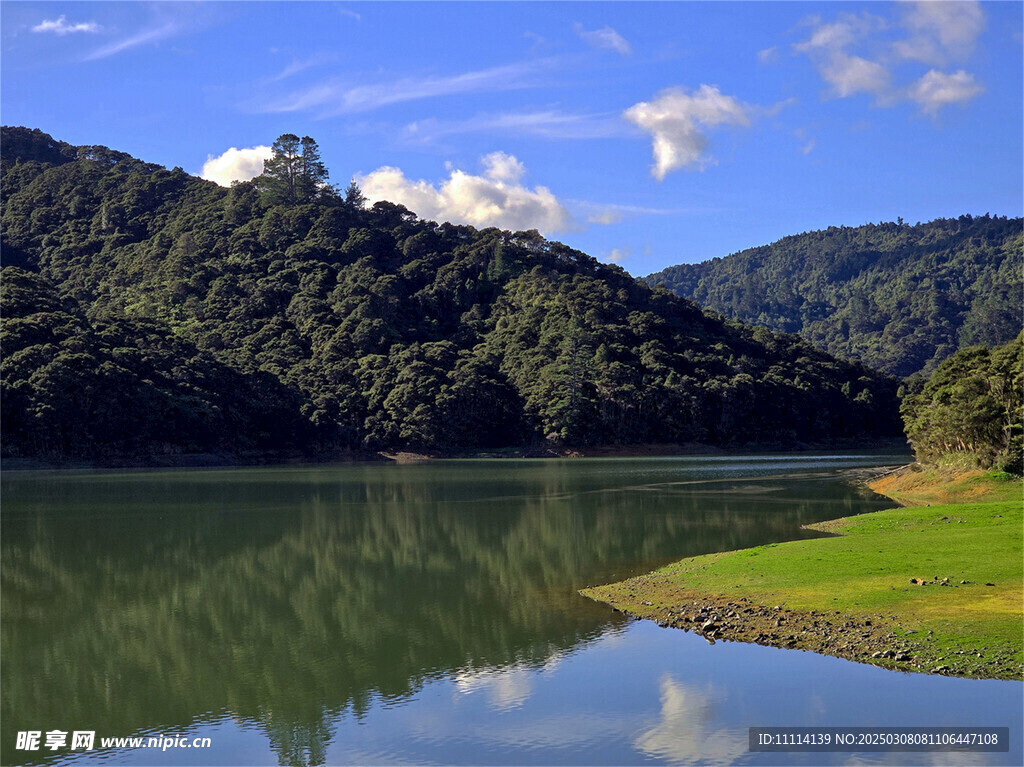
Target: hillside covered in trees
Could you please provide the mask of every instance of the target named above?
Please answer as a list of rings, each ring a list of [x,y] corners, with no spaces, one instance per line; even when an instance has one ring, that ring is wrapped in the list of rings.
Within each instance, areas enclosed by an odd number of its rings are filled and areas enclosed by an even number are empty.
[[[938,363],[960,348],[975,345],[995,346],[1012,340],[1021,329],[1024,239],[1022,219],[964,216],[911,226],[900,222],[828,229],[783,238],[775,243],[697,264],[673,266],[643,279],[650,286],[661,284],[671,291],[733,319],[799,335],[834,356],[863,362],[872,368],[900,377],[932,372]]]
[[[859,365],[835,360],[798,338],[725,321],[689,302],[639,283],[621,270],[531,232],[511,232],[423,221],[403,207],[381,201],[368,209],[355,184],[341,194],[329,185],[313,139],[282,135],[262,176],[229,189],[101,147],[74,147],[26,128],[4,128],[2,162],[2,411],[5,454],[36,457],[123,456],[210,452],[244,455],[300,451],[312,456],[340,449],[458,449],[539,444],[575,445],[697,441],[722,445],[813,442],[899,435],[894,382]]]
[[[981,346],[964,349],[942,362],[927,381],[911,381],[900,405],[907,433],[920,463],[933,463],[949,456],[961,456],[975,461],[983,468],[994,467],[1020,475],[1024,470],[1024,331],[1011,342],[991,349]]]

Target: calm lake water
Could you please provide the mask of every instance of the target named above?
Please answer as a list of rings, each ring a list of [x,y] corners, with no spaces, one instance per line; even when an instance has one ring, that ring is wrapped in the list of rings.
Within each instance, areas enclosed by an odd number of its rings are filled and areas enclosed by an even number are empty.
[[[584,586],[638,574],[684,556],[812,536],[802,524],[890,507],[892,503],[843,481],[851,468],[903,463],[906,456],[853,454],[539,461],[447,461],[427,464],[102,473],[7,473],[2,483],[2,704],[1,763],[193,765],[449,764],[1021,764],[1022,684],[952,679],[894,672],[798,651],[719,642],[625,618],[576,594]],[[748,726],[920,725],[1010,726],[1014,741],[1009,754],[761,754],[747,752]],[[18,750],[17,732],[96,731],[96,749]],[[209,749],[100,749],[100,738],[136,735],[210,737]]]

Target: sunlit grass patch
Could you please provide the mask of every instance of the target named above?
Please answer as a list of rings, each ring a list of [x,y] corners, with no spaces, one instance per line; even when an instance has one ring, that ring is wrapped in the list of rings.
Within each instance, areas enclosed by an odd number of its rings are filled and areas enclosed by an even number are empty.
[[[641,593],[652,606],[669,605],[678,590],[734,598],[739,594],[757,605],[783,605],[787,610],[814,611],[890,622],[898,635],[928,638],[918,648],[925,666],[952,653],[959,661],[968,648],[973,665],[967,671],[970,675],[1019,676],[1024,653],[1024,512],[1018,501],[893,509],[810,526],[834,535],[685,559],[641,578],[588,591],[628,612],[631,595]],[[992,657],[1015,664],[1011,673],[1006,665],[990,669]]]

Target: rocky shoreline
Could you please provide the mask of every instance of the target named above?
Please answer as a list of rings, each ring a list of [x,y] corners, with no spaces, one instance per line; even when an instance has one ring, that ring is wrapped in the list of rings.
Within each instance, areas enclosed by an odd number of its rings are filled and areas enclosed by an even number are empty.
[[[971,678],[1021,679],[1022,670],[1009,656],[964,650],[943,656],[930,647],[931,636],[901,627],[894,616],[856,617],[838,613],[790,610],[783,605],[764,606],[742,597],[733,599],[677,590],[669,606],[656,605],[644,598],[644,591],[657,587],[658,582],[648,575],[641,590],[629,591],[630,580],[623,583],[629,605],[605,592],[596,595],[594,589],[585,589],[580,593],[608,604],[617,611],[636,618],[650,620],[665,628],[683,629],[700,635],[712,644],[718,641],[738,641],[786,649],[799,649],[898,670]]]

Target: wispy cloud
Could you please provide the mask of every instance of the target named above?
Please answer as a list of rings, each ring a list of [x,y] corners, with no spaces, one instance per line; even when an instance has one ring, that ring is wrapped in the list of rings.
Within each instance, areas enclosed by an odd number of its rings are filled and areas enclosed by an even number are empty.
[[[87,33],[94,34],[99,32],[103,29],[96,21],[80,22],[68,22],[65,15],[61,15],[56,19],[50,19],[44,20],[32,28],[32,33],[46,33],[61,36],[78,33]]]
[[[621,222],[626,219],[642,216],[666,216],[703,215],[718,211],[709,207],[682,207],[662,208],[614,203],[604,203],[572,199],[566,199],[562,201],[571,209],[579,213],[588,223],[600,225],[613,225]]]
[[[753,108],[729,96],[722,94],[716,86],[702,85],[692,94],[683,89],[675,88],[661,92],[653,101],[638,103],[625,111],[624,117],[652,135],[653,153],[655,162],[651,173],[661,181],[671,171],[684,168],[701,168],[714,162],[706,152],[708,144],[707,130],[721,125],[748,126]]]
[[[587,222],[600,225],[612,225],[622,222],[622,216],[620,212],[612,208],[606,208],[587,217]]]
[[[91,52],[85,57],[86,61],[105,59],[145,45],[151,44],[183,34],[194,32],[208,25],[218,14],[215,8],[207,5],[191,3],[155,3],[150,7],[150,16],[149,21],[133,32],[127,33],[114,41]]]
[[[450,170],[450,177],[437,186],[426,180],[412,181],[397,167],[384,167],[356,179],[364,195],[371,201],[388,200],[405,206],[423,218],[482,227],[494,226],[512,230],[536,229],[547,235],[571,228],[574,222],[568,211],[549,189],[539,186],[531,189],[521,182],[526,170],[517,157],[501,152],[494,152],[482,158],[483,173],[477,176],[458,169]]]
[[[805,156],[810,154],[815,148],[817,144],[817,138],[811,135],[806,128],[801,127],[796,129],[793,134],[801,144],[800,151]]]
[[[302,59],[294,59],[277,74],[264,81],[269,84],[283,81],[309,69],[329,63],[337,59],[336,54],[326,53],[317,53]]]
[[[148,43],[152,43],[175,36],[183,29],[184,25],[179,20],[170,20],[153,27],[145,29],[137,33],[100,48],[86,56],[85,60],[89,61],[107,58]]]
[[[605,256],[604,260],[609,263],[620,263],[629,257],[632,252],[632,248],[614,248]]]
[[[432,98],[483,92],[499,92],[533,87],[539,83],[539,75],[551,69],[556,63],[554,59],[538,59],[445,76],[407,77],[396,80],[365,85],[357,85],[343,79],[329,79],[260,105],[256,111],[275,113],[318,111],[320,117],[368,111],[394,104]]]
[[[510,133],[535,136],[552,139],[598,139],[625,135],[633,130],[616,114],[571,114],[555,109],[478,115],[462,121],[442,121],[431,118],[408,124],[403,131],[403,136],[406,140],[417,143],[428,143],[447,136],[477,133]]]
[[[628,55],[632,53],[632,48],[626,39],[619,34],[616,30],[609,26],[594,30],[586,30],[581,23],[575,23],[574,28],[575,33],[585,42],[592,47],[599,49],[613,51],[622,55]]]

